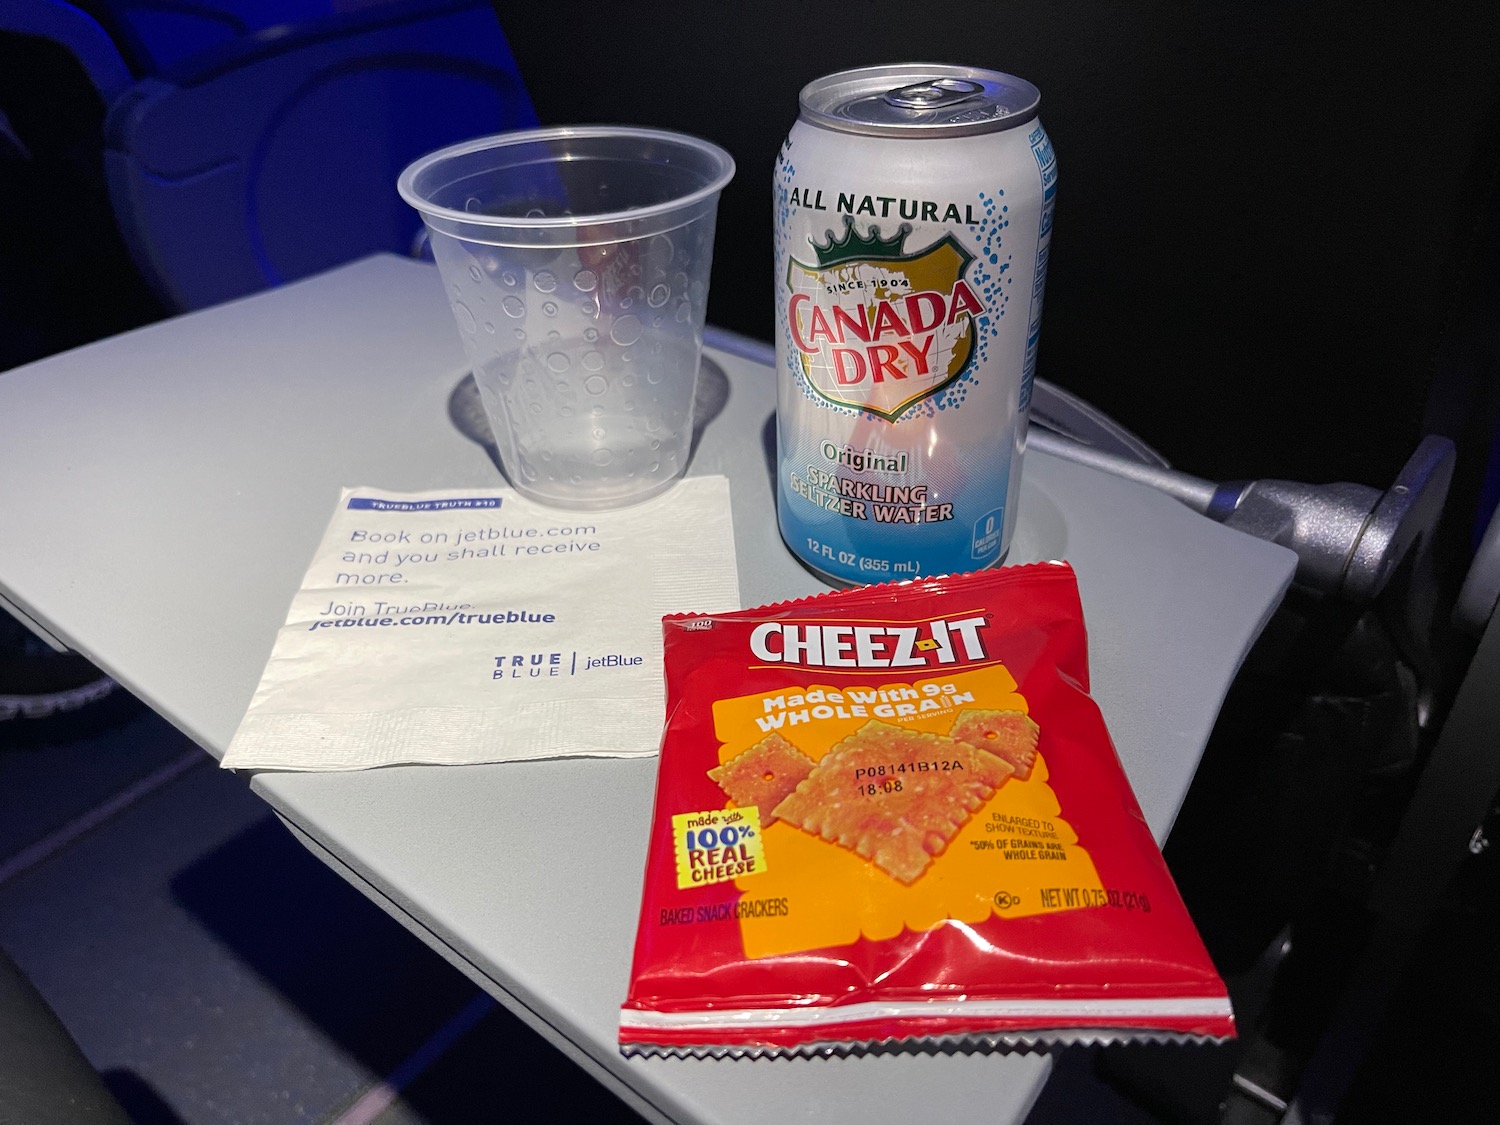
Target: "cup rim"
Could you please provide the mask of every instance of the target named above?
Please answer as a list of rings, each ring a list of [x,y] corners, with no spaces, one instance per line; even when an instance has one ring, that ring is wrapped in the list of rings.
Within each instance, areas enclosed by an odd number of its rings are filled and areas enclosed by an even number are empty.
[[[597,125],[574,125],[518,130],[471,139],[428,153],[409,164],[398,177],[396,188],[404,201],[425,216],[481,226],[539,231],[573,229],[581,226],[647,219],[690,207],[720,193],[737,171],[732,156],[720,146],[702,138],[670,130],[631,126]],[[475,213],[436,205],[418,195],[414,187],[415,179],[438,162],[485,150],[503,148],[524,143],[576,137],[644,138],[691,148],[718,161],[719,169],[708,184],[687,194],[646,207],[568,216],[503,217]]]

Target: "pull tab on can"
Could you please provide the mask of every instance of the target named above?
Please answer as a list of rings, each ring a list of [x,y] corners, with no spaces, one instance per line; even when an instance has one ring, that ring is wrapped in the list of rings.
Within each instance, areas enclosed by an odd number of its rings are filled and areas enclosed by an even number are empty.
[[[897,108],[920,110],[942,108],[965,101],[984,91],[983,84],[967,79],[942,78],[910,84],[891,90],[884,95],[884,102]]]

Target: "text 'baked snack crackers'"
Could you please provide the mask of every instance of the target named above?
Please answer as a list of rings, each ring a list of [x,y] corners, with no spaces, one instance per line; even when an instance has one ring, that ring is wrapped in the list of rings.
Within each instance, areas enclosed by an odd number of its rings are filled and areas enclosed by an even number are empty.
[[[846,591],[737,613],[664,619],[667,718],[631,985],[622,1013],[620,1043],[627,1053],[764,1054],[842,1051],[873,1043],[951,1044],[978,1047],[1047,1041],[1233,1036],[1231,1007],[1129,787],[1088,687],[1086,636],[1073,571],[1064,564],[1041,564]]]

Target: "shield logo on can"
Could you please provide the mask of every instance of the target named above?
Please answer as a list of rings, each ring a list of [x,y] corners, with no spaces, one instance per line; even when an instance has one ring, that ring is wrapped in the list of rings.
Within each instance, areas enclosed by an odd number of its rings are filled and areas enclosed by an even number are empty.
[[[791,293],[787,306],[789,337],[798,353],[803,377],[813,393],[833,404],[863,410],[892,421],[958,379],[974,357],[976,334],[975,317],[984,307],[962,276],[974,258],[950,233],[918,252],[902,252],[911,227],[904,223],[894,238],[885,239],[873,224],[863,236],[848,216],[844,236],[837,240],[829,230],[826,244],[810,243],[817,260],[812,266],[791,258],[785,281]]]

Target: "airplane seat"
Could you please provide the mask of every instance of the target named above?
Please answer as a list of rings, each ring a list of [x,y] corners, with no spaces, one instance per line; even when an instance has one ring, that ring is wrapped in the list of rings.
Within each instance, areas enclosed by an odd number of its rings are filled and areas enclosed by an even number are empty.
[[[460,0],[399,0],[375,4],[317,0],[297,6],[297,22],[265,22],[294,14],[290,2],[264,6],[224,0],[213,5],[111,4],[107,13],[118,40],[83,10],[56,0],[15,0],[0,11],[0,29],[60,41],[74,51],[105,102],[104,174],[118,227],[141,273],[171,310],[200,308],[307,275],[375,251],[409,252],[422,226],[393,189],[400,168],[422,153],[467,137],[531,126],[537,121],[499,25],[488,5]],[[168,16],[177,38],[152,46]]]

